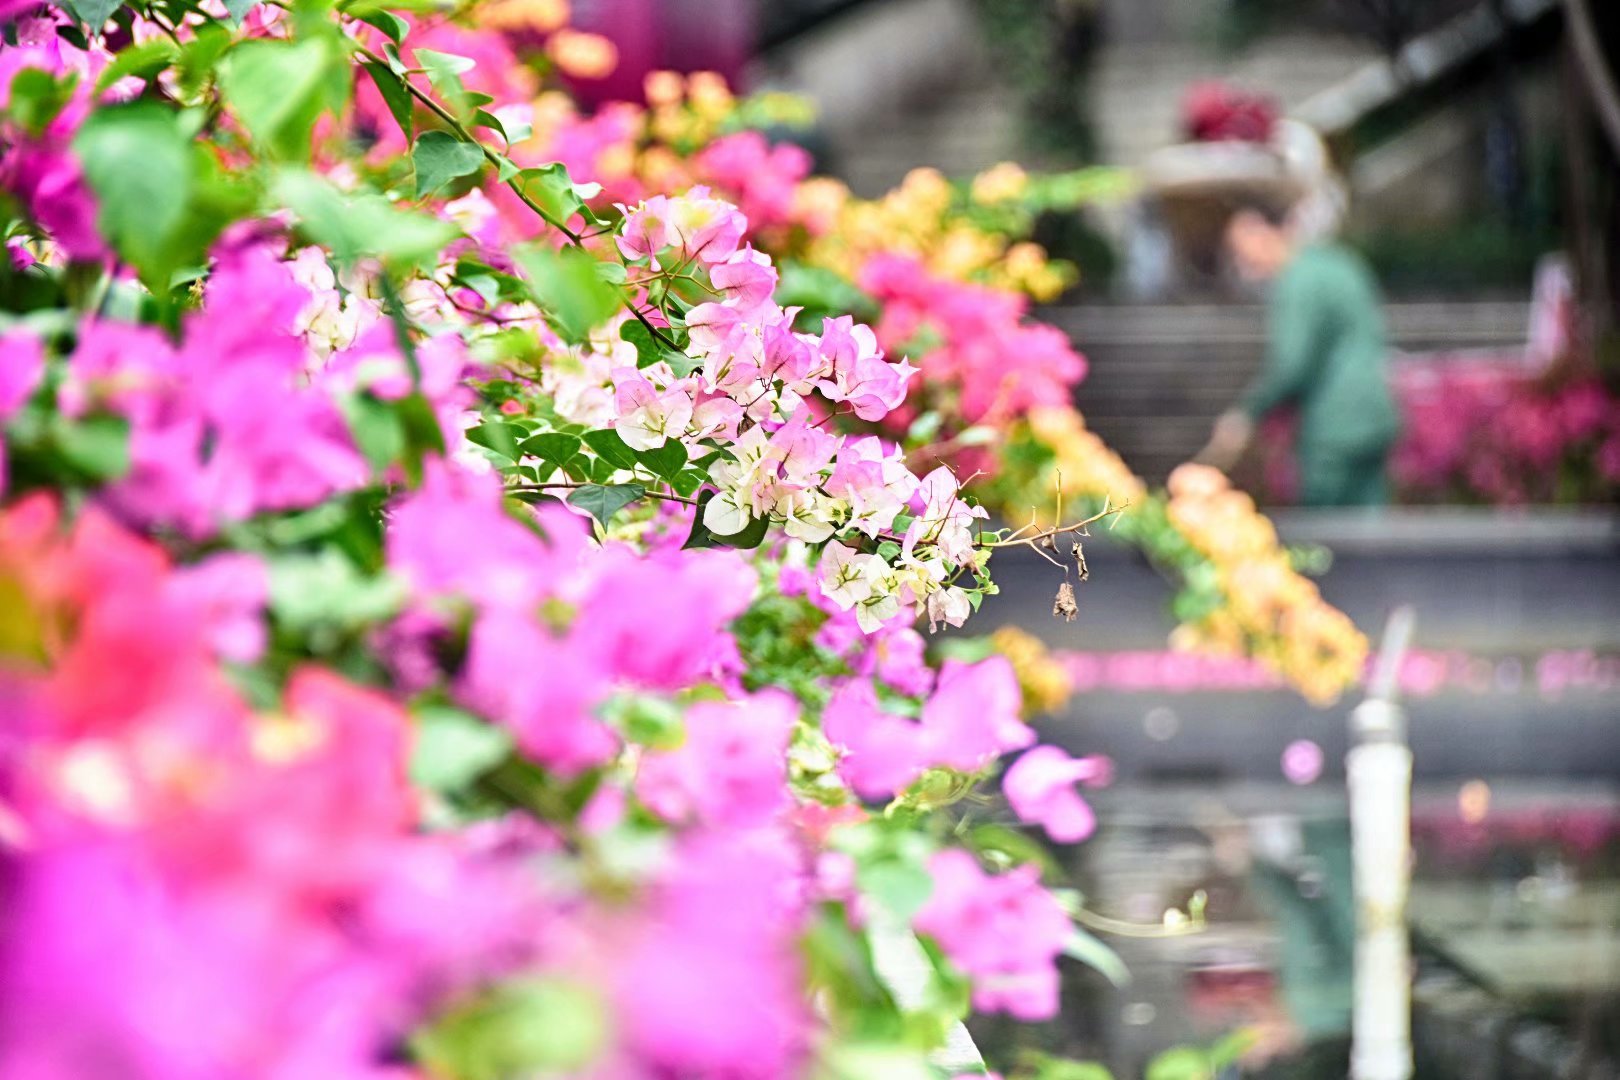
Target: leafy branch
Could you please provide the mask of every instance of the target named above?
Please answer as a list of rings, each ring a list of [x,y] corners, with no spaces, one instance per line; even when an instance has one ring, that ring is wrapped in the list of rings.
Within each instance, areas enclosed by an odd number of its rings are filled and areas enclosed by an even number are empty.
[[[351,37],[349,41],[356,54],[364,59],[373,75],[379,70],[388,71],[413,99],[427,109],[461,140],[477,148],[487,162],[495,167],[502,182],[523,204],[549,226],[557,230],[575,247],[583,248],[585,237],[542,207],[526,190],[518,173],[508,175],[513,162],[476,138],[456,116],[411,80],[409,72],[399,72],[389,60]],[[635,303],[626,298],[624,306],[658,342],[672,349],[680,349],[678,343],[648,319]]]

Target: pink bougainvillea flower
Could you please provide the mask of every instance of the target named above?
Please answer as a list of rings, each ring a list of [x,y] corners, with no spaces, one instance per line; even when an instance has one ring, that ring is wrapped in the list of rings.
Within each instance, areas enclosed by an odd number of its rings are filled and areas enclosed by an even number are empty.
[[[793,1063],[806,1053],[809,1015],[799,984],[797,929],[807,872],[794,846],[777,830],[695,832],[680,839],[666,875],[653,890],[613,969],[626,1042],[664,1075],[764,1077],[794,1075]]]
[[[1095,829],[1097,819],[1091,808],[1075,789],[1075,785],[1105,786],[1111,778],[1112,765],[1108,758],[1097,756],[1073,758],[1056,746],[1040,746],[1026,752],[1007,770],[1002,787],[1014,810],[1022,821],[1042,826],[1053,840],[1062,843],[1074,843],[1087,839]]]
[[[525,754],[567,776],[607,761],[620,746],[619,739],[594,712],[611,689],[611,672],[601,657],[572,637],[555,635],[525,612],[502,606],[484,613],[475,622],[469,639],[467,660],[456,690],[461,701],[509,729]]]
[[[475,474],[439,459],[427,461],[421,486],[393,508],[386,536],[388,566],[407,582],[416,598],[424,602],[456,596],[482,607],[527,607],[546,597],[577,564],[586,542],[584,525],[567,512],[552,507],[535,516],[545,535],[513,516],[505,502],[499,477],[492,474]]]
[[[195,607],[207,629],[209,641],[217,655],[223,659],[239,663],[251,663],[261,656],[266,646],[267,632],[263,617],[269,590],[268,568],[259,556],[243,552],[221,552],[175,574],[172,587],[184,602]]]
[[[0,422],[10,418],[26,401],[38,385],[43,374],[45,357],[43,345],[36,335],[26,330],[16,329],[0,335]]]
[[[928,901],[913,919],[914,928],[933,937],[951,961],[973,978],[973,1007],[982,1011],[1005,1011],[1022,1020],[1042,1020],[1057,1014],[1060,980],[1055,962],[1071,933],[1070,921],[1054,897],[1039,884],[1037,867],[1023,866],[998,876],[986,875],[972,855],[958,848],[936,853],[928,864],[935,885]]]
[[[1068,406],[1072,387],[1085,375],[1085,363],[1063,333],[1052,327],[1022,322],[1028,302],[1019,294],[933,275],[915,256],[883,253],[867,261],[857,282],[882,305],[883,313],[875,328],[879,341],[888,349],[897,349],[923,336],[937,343],[914,358],[926,380],[959,388],[959,411],[966,422],[1004,422],[1039,406]]]
[[[44,352],[42,344],[36,336],[26,330],[17,330],[0,335],[0,426],[21,408],[38,384],[44,369]],[[5,492],[7,459],[4,437],[0,437],[0,493]]]
[[[750,245],[738,251],[725,262],[715,264],[710,271],[711,283],[727,297],[726,302],[745,312],[754,312],[769,301],[777,285],[778,275],[768,256],[757,251]]]
[[[698,154],[694,163],[700,176],[733,196],[751,227],[757,230],[787,223],[792,220],[796,185],[810,173],[811,157],[803,148],[791,143],[770,144],[760,132],[742,131],[716,139]]]
[[[975,771],[1000,754],[1026,747],[1035,741],[1035,734],[1020,718],[1022,699],[1015,672],[1006,657],[994,656],[973,664],[948,659],[941,668],[935,692],[923,708],[922,721],[932,762],[967,772]]]
[[[1288,745],[1284,750],[1281,761],[1282,772],[1289,782],[1298,785],[1308,785],[1319,778],[1323,770],[1324,756],[1321,747],[1311,740],[1296,740]]]
[[[728,624],[748,607],[757,586],[757,574],[741,554],[728,550],[662,550],[641,557],[625,547],[609,547],[593,561],[594,579],[579,603],[582,611],[590,613],[574,627],[579,644],[599,659],[609,676],[622,684],[657,690],[681,690],[704,678]]]
[[[915,721],[882,711],[869,679],[858,678],[847,681],[835,691],[823,711],[822,728],[828,739],[844,752],[837,765],[838,772],[863,799],[886,798],[905,788],[925,770],[929,763],[924,729]]]
[[[766,824],[788,806],[786,752],[798,711],[797,702],[781,692],[765,692],[736,701],[698,703],[685,711],[685,741],[675,750],[648,753],[641,762],[636,784],[637,795],[659,815],[673,822],[695,821],[706,825],[745,828]]]

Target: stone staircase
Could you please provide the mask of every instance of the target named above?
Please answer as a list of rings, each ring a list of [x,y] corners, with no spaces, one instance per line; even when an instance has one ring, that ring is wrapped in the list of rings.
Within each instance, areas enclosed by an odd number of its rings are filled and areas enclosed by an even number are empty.
[[[1256,305],[1218,304],[1089,304],[1046,308],[1039,316],[1066,331],[1089,360],[1088,374],[1075,396],[1086,422],[1150,482],[1162,482],[1170,470],[1196,453],[1207,439],[1213,419],[1234,401],[1258,369],[1265,345],[1264,310]],[[1522,301],[1489,300],[1485,301],[1398,303],[1386,307],[1392,344],[1405,352],[1468,351],[1509,351],[1524,345],[1528,306]]]
[[[969,0],[901,0],[860,12],[768,64],[784,85],[797,86],[821,101],[836,168],[858,194],[876,195],[895,185],[911,168],[928,165],[954,176],[967,176],[1008,158],[1038,168],[1044,164],[1019,146],[1018,104],[980,32]],[[1180,103],[1189,82],[1218,78],[1273,97],[1287,110],[1340,81],[1377,56],[1365,40],[1313,30],[1269,36],[1246,51],[1228,54],[1213,49],[1202,35],[1208,4],[1186,0],[1106,0],[1104,37],[1089,86],[1103,164],[1135,165],[1150,151],[1177,139]],[[888,57],[875,52],[883,41],[899,47],[909,40],[924,57],[902,55],[893,62],[916,73],[901,87]],[[1143,7],[1164,9],[1158,21],[1143,24]],[[868,82],[872,92],[850,96],[850,88]],[[842,79],[826,77],[835,57]],[[855,55],[864,46],[874,54],[863,59]]]

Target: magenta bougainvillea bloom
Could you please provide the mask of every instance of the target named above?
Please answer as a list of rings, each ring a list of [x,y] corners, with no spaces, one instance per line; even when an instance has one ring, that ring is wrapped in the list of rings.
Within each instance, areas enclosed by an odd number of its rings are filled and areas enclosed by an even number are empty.
[[[45,356],[43,347],[37,336],[25,330],[17,330],[0,335],[0,425],[18,411],[33,392],[43,375]],[[6,451],[4,439],[0,436],[0,494],[4,493],[6,486]]]
[[[1312,783],[1320,777],[1324,763],[1323,751],[1319,745],[1309,740],[1296,740],[1285,748],[1281,760],[1283,774],[1292,784],[1303,785]]]
[[[1034,741],[1010,661],[931,659],[923,631],[964,624],[994,587],[988,561],[1003,539],[946,454],[918,450],[1066,395],[1082,361],[1011,292],[942,278],[911,251],[869,261],[876,323],[852,271],[789,267],[772,247],[818,236],[844,195],[799,185],[809,155],[736,128],[750,116],[711,76],[663,74],[654,111],[613,104],[582,120],[534,56],[603,52],[606,41],[565,29],[566,4],[487,4],[435,14],[247,4],[190,11],[0,3],[0,201],[6,252],[0,263],[0,448],[11,455],[0,510],[0,1076],[22,1080],[289,1080],[501,1075],[775,1077],[844,1072],[845,1056],[926,1071],[927,1039],[959,1019],[963,975],[978,1009],[1051,1016],[1068,921],[1032,867],[990,876],[975,859],[985,831],[953,829],[947,802]],[[878,924],[939,946],[916,1002],[872,982]]]
[[[861,797],[871,799],[887,797],[902,789],[923,772],[929,763],[924,728],[916,721],[882,711],[869,679],[855,678],[845,683],[834,692],[823,712],[823,729],[831,742],[844,753],[838,764],[838,771]]]
[[[701,703],[686,711],[684,741],[677,749],[646,754],[637,772],[636,791],[641,800],[666,820],[745,828],[768,824],[791,805],[786,795],[786,751],[798,713],[797,703],[783,693],[767,691],[735,701]]]
[[[1028,865],[1001,875],[987,875],[969,852],[949,849],[936,854],[928,864],[935,883],[930,899],[913,921],[917,929],[932,936],[950,960],[974,978],[973,1006],[984,1011],[1005,1011],[1022,1020],[1043,1020],[1056,1014],[1059,994],[1058,974],[1052,960],[1061,953],[1072,930],[1068,918],[1054,898],[1039,885],[1037,868]]]
[[[1042,826],[1051,838],[1061,843],[1074,843],[1087,839],[1095,829],[1096,819],[1093,810],[1076,789],[1076,785],[1105,786],[1111,778],[1112,764],[1106,757],[1092,755],[1074,759],[1059,747],[1039,746],[1021,755],[1007,771],[1003,781],[1003,789],[1010,804],[1021,820]]]
[[[1012,665],[1004,656],[993,656],[974,664],[949,659],[941,668],[935,693],[927,702],[921,715],[932,763],[972,772],[1000,754],[1030,746],[1036,735],[1020,718],[1022,699]]]

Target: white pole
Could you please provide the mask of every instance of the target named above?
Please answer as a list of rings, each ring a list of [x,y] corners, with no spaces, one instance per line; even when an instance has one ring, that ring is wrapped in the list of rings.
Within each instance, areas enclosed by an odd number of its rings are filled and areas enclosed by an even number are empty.
[[[1353,1080],[1410,1080],[1413,1072],[1410,1033],[1410,961],[1405,913],[1409,879],[1412,755],[1406,743],[1402,711],[1396,703],[1396,676],[1412,631],[1413,611],[1403,607],[1391,614],[1367,697],[1351,714],[1353,745],[1346,758],[1357,920],[1351,1072]]]

